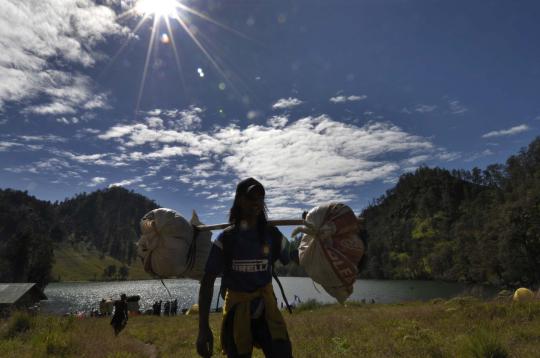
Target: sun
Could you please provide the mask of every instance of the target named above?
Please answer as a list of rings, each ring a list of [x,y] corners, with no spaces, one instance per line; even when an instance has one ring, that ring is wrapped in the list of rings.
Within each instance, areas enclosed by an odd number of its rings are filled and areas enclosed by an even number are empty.
[[[153,15],[157,17],[163,17],[172,18],[176,16],[179,5],[176,0],[138,0],[135,5],[136,12],[140,14],[145,16],[149,16]]]

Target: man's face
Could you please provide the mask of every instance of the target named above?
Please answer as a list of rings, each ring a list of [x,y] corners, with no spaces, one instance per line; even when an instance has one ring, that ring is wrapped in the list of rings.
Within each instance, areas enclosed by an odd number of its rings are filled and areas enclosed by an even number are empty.
[[[264,194],[256,191],[255,192],[251,192],[243,196],[240,201],[242,212],[245,216],[257,216],[263,212],[264,206]]]

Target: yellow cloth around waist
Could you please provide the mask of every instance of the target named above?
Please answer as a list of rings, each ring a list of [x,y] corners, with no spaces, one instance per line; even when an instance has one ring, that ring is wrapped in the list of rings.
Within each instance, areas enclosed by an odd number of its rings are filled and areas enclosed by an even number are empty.
[[[230,313],[234,314],[233,321],[233,336],[236,347],[239,354],[247,354],[251,352],[253,347],[253,340],[251,332],[251,321],[250,302],[258,297],[262,297],[264,304],[264,315],[272,340],[288,340],[289,338],[285,322],[278,308],[271,282],[269,284],[253,292],[244,292],[234,291],[227,289],[223,309],[223,317],[221,335],[221,343],[223,351],[226,352],[225,340],[224,336],[225,322]],[[230,311],[234,307],[234,311]]]

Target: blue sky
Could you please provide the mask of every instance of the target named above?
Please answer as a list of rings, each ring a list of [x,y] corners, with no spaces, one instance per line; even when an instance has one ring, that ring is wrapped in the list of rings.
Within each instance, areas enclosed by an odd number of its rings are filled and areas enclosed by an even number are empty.
[[[206,223],[224,222],[238,180],[253,175],[265,185],[271,218],[297,218],[303,210],[330,201],[346,202],[357,212],[394,185],[399,176],[422,165],[469,169],[503,162],[537,136],[540,119],[540,3],[534,1],[480,1],[300,0],[292,1],[238,0],[187,1],[153,0],[148,7],[144,2],[123,0],[16,0],[0,0],[0,187],[21,189],[45,200],[62,200],[75,194],[121,184],[187,216],[195,208]]]

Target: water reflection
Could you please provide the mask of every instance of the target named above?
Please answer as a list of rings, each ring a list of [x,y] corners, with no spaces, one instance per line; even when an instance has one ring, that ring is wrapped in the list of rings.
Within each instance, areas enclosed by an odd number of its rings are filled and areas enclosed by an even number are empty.
[[[168,296],[167,291],[159,280],[108,282],[66,283],[52,283],[47,286],[45,293],[49,299],[42,302],[42,311],[61,314],[71,312],[84,311],[88,312],[99,307],[98,302],[103,298],[118,299],[122,292],[129,296],[136,295],[141,296],[140,305],[142,311],[150,309],[155,301],[164,301],[178,299],[179,312],[182,308],[188,308],[197,301],[199,283],[193,280],[175,279],[163,280],[173,297]],[[358,280],[355,284],[354,292],[349,300],[383,303],[392,303],[439,298],[449,298],[465,293],[470,293],[471,288],[463,284],[426,281],[393,281],[371,280]],[[310,299],[315,299],[322,302],[337,302],[332,297],[325,293],[323,289],[308,278],[292,277],[282,277],[281,281],[289,302],[293,302],[295,294],[303,301]],[[496,294],[496,290],[492,288],[484,288],[479,292],[474,293],[487,297]],[[219,278],[215,285],[212,308],[215,306],[220,284]],[[279,305],[282,300],[279,289],[274,281],[274,287]]]

